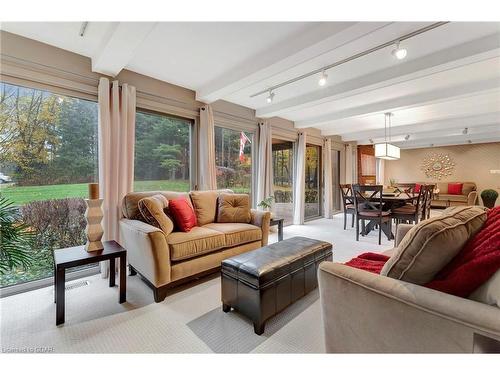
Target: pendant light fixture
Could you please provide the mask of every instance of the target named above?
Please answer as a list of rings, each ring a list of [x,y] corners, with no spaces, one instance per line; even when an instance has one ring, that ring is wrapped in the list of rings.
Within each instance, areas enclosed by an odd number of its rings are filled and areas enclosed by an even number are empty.
[[[327,82],[328,76],[324,70],[323,70],[321,74],[320,79],[318,81],[318,85],[321,86],[325,86]]]
[[[389,112],[384,114],[384,133],[385,143],[375,144],[375,157],[380,159],[391,160],[396,160],[400,159],[400,148],[390,143],[391,139],[391,118],[393,114]],[[389,138],[388,140],[387,133],[387,128],[389,128]]]

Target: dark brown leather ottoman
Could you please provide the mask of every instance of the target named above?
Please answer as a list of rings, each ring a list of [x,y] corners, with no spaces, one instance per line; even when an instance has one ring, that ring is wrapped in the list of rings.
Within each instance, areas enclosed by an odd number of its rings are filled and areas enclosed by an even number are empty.
[[[259,249],[223,260],[221,270],[223,311],[228,312],[233,308],[253,321],[255,334],[263,334],[266,321],[317,287],[317,270],[320,263],[326,260],[332,260],[332,243],[301,237],[295,237],[265,246]]]

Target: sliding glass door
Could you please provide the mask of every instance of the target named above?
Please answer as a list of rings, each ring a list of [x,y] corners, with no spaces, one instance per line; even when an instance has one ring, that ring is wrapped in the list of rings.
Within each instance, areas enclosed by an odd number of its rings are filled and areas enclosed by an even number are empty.
[[[274,193],[275,201],[273,207],[273,213],[275,217],[283,218],[285,225],[291,224],[293,221],[293,214],[294,210],[293,197],[294,157],[294,144],[293,142],[276,139],[272,139],[272,146],[273,174]]]
[[[322,211],[322,205],[321,160],[322,149],[321,146],[307,144],[306,149],[305,178],[305,220],[321,216]]]

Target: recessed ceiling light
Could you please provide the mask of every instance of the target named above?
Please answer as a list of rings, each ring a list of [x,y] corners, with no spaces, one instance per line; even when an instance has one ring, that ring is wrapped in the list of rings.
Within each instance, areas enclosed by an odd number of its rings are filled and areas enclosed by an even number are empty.
[[[399,60],[400,60],[404,59],[407,55],[407,50],[404,48],[400,47],[400,42],[398,41],[396,45],[394,50],[392,51],[392,55],[398,59]]]
[[[324,70],[321,74],[319,81],[318,79],[318,84],[319,86],[323,86],[326,85],[328,77],[328,76]]]
[[[267,96],[266,101],[268,103],[272,103],[275,95],[272,91],[269,91],[269,95]]]

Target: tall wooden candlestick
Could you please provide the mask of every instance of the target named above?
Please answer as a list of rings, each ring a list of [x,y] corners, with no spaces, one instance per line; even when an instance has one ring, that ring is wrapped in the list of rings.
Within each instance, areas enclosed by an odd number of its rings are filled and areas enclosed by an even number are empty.
[[[85,214],[85,218],[87,222],[85,233],[87,240],[85,248],[88,252],[102,250],[103,246],[101,240],[103,236],[103,229],[101,222],[103,217],[102,204],[103,200],[99,198],[99,185],[96,183],[89,183],[89,199],[85,199],[87,207]]]
[[[89,199],[99,199],[99,184],[97,183],[89,183],[88,186],[89,195]]]

